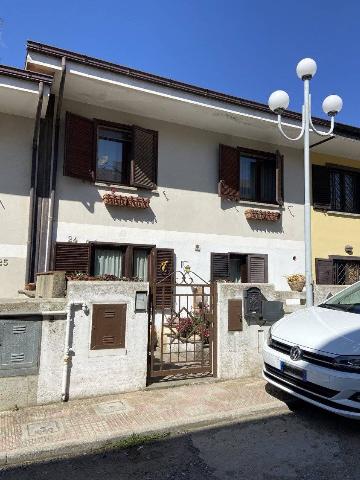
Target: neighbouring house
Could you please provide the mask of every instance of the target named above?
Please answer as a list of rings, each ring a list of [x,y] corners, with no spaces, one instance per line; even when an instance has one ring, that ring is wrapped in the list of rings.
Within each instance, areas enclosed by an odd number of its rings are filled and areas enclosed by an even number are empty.
[[[360,164],[357,143],[354,143],[352,149],[345,152],[334,152],[328,155],[317,153],[312,156],[313,170],[313,201],[312,224],[314,265],[316,283],[321,284],[348,285],[360,280]]]

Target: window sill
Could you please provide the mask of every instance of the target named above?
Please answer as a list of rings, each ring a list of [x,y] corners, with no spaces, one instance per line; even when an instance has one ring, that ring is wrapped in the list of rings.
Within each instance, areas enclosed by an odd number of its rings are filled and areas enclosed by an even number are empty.
[[[241,199],[237,201],[238,204],[248,206],[261,207],[277,209],[284,210],[284,206],[278,204],[268,203],[259,202],[248,200],[241,200]]]
[[[330,215],[339,216],[345,216],[349,217],[360,218],[360,213],[353,213],[336,211],[328,210],[324,210],[323,212]]]
[[[153,194],[157,194],[157,190],[156,189],[152,190],[147,189],[138,187],[128,186],[130,185],[113,184],[97,181],[95,181],[94,184],[95,186],[100,188],[103,189],[113,189],[119,191],[132,192],[145,191],[149,192]]]

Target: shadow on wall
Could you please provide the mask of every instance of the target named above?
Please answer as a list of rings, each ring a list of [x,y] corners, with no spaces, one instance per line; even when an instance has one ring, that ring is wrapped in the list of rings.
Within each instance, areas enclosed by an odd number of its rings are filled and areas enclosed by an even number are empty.
[[[221,210],[235,209],[238,213],[239,217],[245,220],[253,231],[259,232],[270,233],[284,233],[282,223],[282,219],[283,211],[281,211],[281,218],[277,221],[255,220],[247,220],[244,213],[244,204],[239,203],[227,199],[221,198]],[[278,207],[270,209],[273,211],[278,211]],[[246,208],[253,208],[250,203]],[[260,209],[263,210],[263,208]]]
[[[61,199],[65,199],[71,202],[81,202],[90,213],[94,213],[96,204],[98,208],[105,208],[114,221],[119,221],[154,224],[158,222],[151,207],[144,209],[133,208],[105,205],[101,196],[105,193],[111,193],[110,187],[100,187],[104,190],[100,194],[99,187],[91,183],[66,176],[66,197],[64,194],[64,184],[59,182],[59,191],[58,195]],[[139,196],[150,199],[159,195],[160,193],[143,190],[136,192],[116,187],[116,194],[130,196],[136,193],[135,196]]]
[[[145,209],[125,208],[113,206],[106,206],[106,208],[109,213],[114,221],[128,221],[134,223],[142,223],[153,224],[157,223],[156,217],[152,209],[150,208]]]

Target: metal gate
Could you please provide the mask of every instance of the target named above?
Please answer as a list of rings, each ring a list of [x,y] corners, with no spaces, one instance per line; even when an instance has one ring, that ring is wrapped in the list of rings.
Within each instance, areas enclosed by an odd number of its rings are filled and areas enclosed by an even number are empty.
[[[149,381],[161,378],[167,380],[209,375],[215,374],[214,370],[216,366],[215,357],[216,308],[215,301],[215,285],[205,281],[187,267],[184,271],[173,272],[157,283],[152,284],[150,290],[149,331],[149,358],[148,373]]]

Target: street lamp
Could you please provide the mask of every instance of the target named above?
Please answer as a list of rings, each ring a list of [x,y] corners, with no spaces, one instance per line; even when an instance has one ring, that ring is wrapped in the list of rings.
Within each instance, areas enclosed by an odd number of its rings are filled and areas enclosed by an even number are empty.
[[[323,132],[319,131],[314,127],[311,115],[311,96],[309,92],[309,82],[315,74],[317,70],[316,62],[310,58],[305,58],[299,62],[296,69],[297,75],[304,83],[304,103],[302,109],[302,127],[299,135],[294,138],[289,137],[283,130],[281,122],[281,114],[288,108],[289,102],[289,96],[285,91],[279,90],[272,93],[269,98],[268,103],[270,109],[278,115],[278,127],[282,135],[287,139],[293,141],[297,141],[303,137],[304,141],[304,181],[305,185],[304,200],[304,226],[305,248],[305,268],[306,290],[306,306],[309,307],[313,305],[312,257],[311,234],[311,217],[310,190],[311,180],[309,142],[309,133],[310,127],[317,134],[321,136],[327,137],[331,136],[334,129],[334,116],[341,111],[343,104],[342,99],[336,95],[331,95],[325,98],[322,105],[323,110],[331,119],[331,124],[328,132]]]

